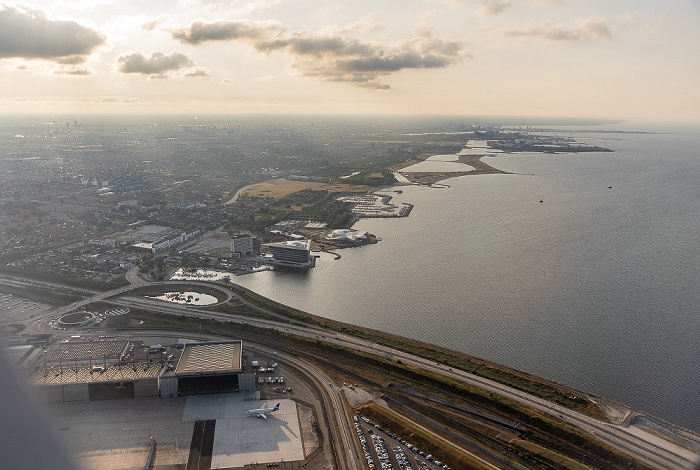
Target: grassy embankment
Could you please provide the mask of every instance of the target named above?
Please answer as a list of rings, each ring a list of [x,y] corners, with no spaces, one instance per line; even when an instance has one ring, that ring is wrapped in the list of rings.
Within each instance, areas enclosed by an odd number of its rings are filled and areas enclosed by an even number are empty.
[[[79,277],[74,275],[39,270],[26,267],[22,267],[0,266],[0,273],[25,279],[29,279],[49,283],[61,284],[70,286],[75,289],[81,289],[97,291],[106,291],[125,286],[129,284],[124,275],[122,275],[111,281],[103,281],[90,278]]]
[[[502,367],[430,345],[380,332],[357,327],[311,315],[265,298],[239,286],[225,285],[247,301],[260,308],[256,309],[234,299],[224,304],[207,307],[207,309],[233,315],[240,315],[279,321],[281,316],[291,322],[316,325],[365,339],[441,363],[512,387],[599,419],[605,419],[603,412],[590,400],[565,387],[532,377],[509,368]],[[179,288],[176,286],[155,286],[136,289],[129,295],[160,295],[166,291]],[[197,287],[201,292],[213,295],[222,300],[219,290]]]
[[[23,324],[11,324],[7,325],[7,330],[10,330],[12,334],[18,334],[25,330],[26,326]]]
[[[85,298],[84,294],[78,291],[70,289],[44,286],[39,287],[31,285],[23,286],[19,286],[12,284],[4,284],[0,283],[0,292],[22,298],[25,298],[37,302],[55,306],[68,304]]]
[[[184,315],[173,315],[132,308],[132,317],[144,320],[144,324],[131,330],[166,329],[193,332],[201,328],[202,334],[213,334],[248,340],[254,342],[262,342],[293,354],[301,354],[318,359],[319,366],[332,369],[336,375],[343,375],[342,370],[353,371],[366,377],[371,376],[407,386],[422,392],[450,400],[470,404],[502,416],[507,416],[539,431],[600,456],[611,462],[631,462],[627,458],[581,431],[550,416],[501,396],[444,376],[386,358],[364,353],[338,346],[332,346],[317,340],[298,337],[272,329],[222,321],[201,319]],[[532,445],[528,447],[516,441],[513,446],[518,447],[517,451],[530,461],[547,462],[554,458],[554,451]],[[384,427],[407,439],[413,439],[415,444],[420,441],[412,435],[394,431],[401,428],[392,419],[385,422]],[[420,446],[426,450],[433,449],[428,444]],[[552,465],[541,468],[568,468]],[[445,455],[437,450],[436,455]],[[638,468],[634,463],[630,468]]]
[[[232,286],[233,290],[250,302],[262,308],[302,323],[310,323],[364,339],[418,356],[504,384],[593,417],[604,420],[606,416],[593,401],[567,388],[506,367],[493,364],[435,346],[373,330],[365,329],[315,316],[267,299],[239,286]]]
[[[475,458],[429,433],[417,427],[399,415],[377,405],[372,402],[357,408],[358,414],[363,415],[384,428],[389,429],[397,436],[404,436],[415,446],[423,450],[427,454],[439,455],[442,462],[448,464],[451,468],[468,470],[489,468]]]
[[[205,286],[197,285],[194,289],[199,293],[211,295],[217,298],[218,304],[207,306],[191,306],[196,308],[234,315],[239,315],[262,319],[278,321],[284,321],[284,319],[251,306],[239,301],[235,297],[224,303],[225,298],[220,290],[213,288],[208,288]],[[167,292],[181,291],[179,292],[191,291],[194,287],[184,282],[181,284],[171,284],[164,286],[146,286],[137,288],[130,291],[128,295],[133,296],[153,297],[160,296]],[[222,284],[222,286],[230,288],[230,284]],[[175,305],[183,305],[181,304],[172,304]]]
[[[176,284],[145,286],[136,288],[129,291],[128,295],[133,296],[153,297],[160,296],[166,293],[175,292],[182,292],[196,290],[198,293],[210,295],[216,297],[219,302],[224,301],[224,295],[219,289],[208,287],[202,285],[198,285],[194,288],[185,281],[180,284]]]
[[[467,469],[479,469],[490,468],[454,446],[446,445],[444,440],[424,431],[405,419],[399,414],[372,403],[360,406],[356,409],[357,413],[368,418],[379,425],[384,429],[389,429],[393,434],[403,437],[426,454],[431,454],[452,468]],[[544,447],[523,439],[514,438],[509,443],[511,447],[521,458],[534,463],[540,468],[550,470],[591,470],[590,467]]]

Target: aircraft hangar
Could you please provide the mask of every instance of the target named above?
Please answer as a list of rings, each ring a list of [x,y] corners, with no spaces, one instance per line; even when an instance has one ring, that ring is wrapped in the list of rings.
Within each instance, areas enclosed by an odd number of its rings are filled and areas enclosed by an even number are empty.
[[[122,360],[133,348],[128,341],[76,342],[63,342],[50,357],[44,360],[42,366],[35,366],[29,380],[48,401],[61,402],[156,396],[168,396],[234,392],[239,391],[255,391],[255,372],[243,373],[242,354],[243,346],[241,341],[186,343],[175,367],[161,355],[161,360],[147,356],[145,360],[135,361],[135,352],[131,352],[131,361]]]
[[[185,395],[215,393],[224,393],[236,391],[255,391],[255,373],[244,374],[242,363],[242,341],[229,341],[222,342],[188,343],[184,346],[183,352],[177,365],[173,371],[167,371],[159,377],[159,385],[161,396]]]

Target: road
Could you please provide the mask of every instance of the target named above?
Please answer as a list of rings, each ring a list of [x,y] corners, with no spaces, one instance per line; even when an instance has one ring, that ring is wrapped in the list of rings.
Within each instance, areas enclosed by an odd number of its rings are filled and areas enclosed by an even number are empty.
[[[341,391],[324,372],[311,363],[292,355],[264,345],[246,342],[246,349],[256,351],[285,362],[303,373],[314,382],[318,390],[322,393],[324,398],[321,402],[325,409],[326,416],[330,418],[327,429],[332,437],[326,442],[332,446],[334,455],[340,456],[337,463],[340,470],[364,470],[364,458],[360,457],[359,443],[354,436],[353,427],[346,412],[341,395]],[[188,335],[181,332],[174,333],[167,330],[149,330],[146,335],[161,338],[172,338],[176,340]],[[195,341],[216,341],[227,339],[210,334],[192,334],[191,339]]]
[[[356,350],[384,356],[415,366],[444,375],[498,394],[561,419],[590,433],[603,442],[661,469],[686,470],[697,461],[698,455],[685,448],[638,428],[616,425],[595,419],[510,387],[416,356],[365,340],[315,326],[301,326],[283,322],[230,315],[138,297],[121,297],[118,303],[128,306],[148,309],[165,313],[178,314],[185,313],[194,317],[234,322],[275,329],[303,337],[320,339],[327,343],[345,346]],[[344,449],[355,449],[351,454],[357,453],[357,446],[338,391],[326,377],[317,369],[307,365],[308,371],[323,387],[330,402],[329,416],[335,416],[340,435],[335,441],[342,444],[337,455],[345,455]],[[106,292],[98,293],[74,304],[53,309],[43,316],[43,320],[69,312],[89,303],[125,294],[135,286],[146,284],[133,270],[126,278],[134,284]],[[230,296],[238,298],[241,302],[270,314],[274,314],[250,303],[229,291]],[[162,281],[154,284],[179,284],[183,282]],[[37,332],[39,323],[35,319],[32,326]],[[200,283],[209,287],[214,285],[207,283]],[[351,456],[349,463],[357,460]],[[188,282],[194,286],[199,283]],[[299,358],[292,358],[293,363]],[[216,288],[227,290],[220,286]]]

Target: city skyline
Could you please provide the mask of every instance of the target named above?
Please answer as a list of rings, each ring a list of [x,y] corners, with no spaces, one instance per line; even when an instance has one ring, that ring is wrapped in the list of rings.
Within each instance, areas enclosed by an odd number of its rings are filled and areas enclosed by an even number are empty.
[[[109,0],[68,2],[57,0],[4,3],[0,6],[0,63],[5,85],[0,96],[0,113],[167,113],[432,114],[663,119],[700,120],[700,61],[700,4],[687,0],[662,5],[652,1],[624,2],[545,0],[430,0],[407,2],[333,2],[272,0],[219,2],[215,1],[138,2]]]

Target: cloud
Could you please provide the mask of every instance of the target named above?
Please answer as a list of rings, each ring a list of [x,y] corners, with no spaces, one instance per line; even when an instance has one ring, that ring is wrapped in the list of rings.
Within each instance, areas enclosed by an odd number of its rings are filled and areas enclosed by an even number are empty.
[[[528,3],[541,6],[559,6],[563,5],[563,0],[486,0],[481,0],[476,10],[477,15],[484,17],[497,15],[503,13],[510,8],[517,4],[526,4]]]
[[[57,63],[67,65],[73,65],[80,64],[84,63],[85,59],[84,57],[77,55],[70,55],[72,56],[61,57],[54,60]]]
[[[578,42],[590,40],[605,39],[612,37],[605,19],[599,18],[577,19],[571,26],[556,25],[551,22],[529,23],[523,26],[513,26],[499,29],[497,32],[505,36],[521,39],[526,41],[539,40],[549,43]]]
[[[639,27],[651,34],[658,34],[663,30],[662,26],[658,23],[659,15],[649,10],[630,11],[626,11],[619,16],[619,23],[621,28],[626,29],[633,27]]]
[[[104,37],[98,32],[72,21],[61,21],[48,19],[44,12],[20,6],[15,7],[2,4],[0,8],[0,58],[12,58],[41,59],[55,61],[60,61],[70,57],[71,63],[80,63],[85,61],[87,57],[96,47],[105,43]]]
[[[304,32],[255,43],[254,47],[261,51],[285,50],[293,56],[296,66],[303,74],[327,81],[342,82],[349,82],[380,89],[387,89],[389,86],[379,82],[377,78],[405,69],[444,68],[460,58],[461,46],[455,42],[448,42],[426,38],[421,38],[392,45],[383,45],[335,36],[323,36]]]
[[[185,74],[186,77],[205,77],[209,76],[209,74],[206,70],[201,68],[198,68],[194,70]]]
[[[377,20],[377,17],[375,13],[369,13],[369,14],[357,21],[351,23],[340,29],[338,33],[345,34],[370,33],[380,31],[384,28]]]
[[[152,31],[156,29],[159,26],[166,21],[167,21],[167,17],[161,17],[152,21],[142,24],[142,28],[147,31]]]
[[[529,3],[542,6],[560,6],[564,4],[564,0],[480,0],[476,10],[477,15],[482,16],[490,16],[502,13],[517,3],[524,4]],[[459,6],[464,4],[473,2],[473,0],[432,0],[436,3],[441,3],[453,6]]]
[[[412,29],[415,35],[422,36],[430,36],[435,29],[435,18],[438,12],[437,10],[430,10],[423,13],[419,16],[415,25]]]
[[[92,74],[92,72],[89,68],[85,67],[76,67],[74,68],[58,69],[53,72],[53,74],[58,75],[81,76],[88,76]]]
[[[561,6],[564,4],[564,0],[533,0],[535,4],[537,4],[547,6]]]
[[[177,51],[167,54],[157,51],[151,53],[149,57],[144,56],[141,52],[136,52],[131,54],[120,56],[117,60],[118,66],[118,70],[123,73],[134,73],[151,75],[151,78],[166,78],[169,73],[178,71],[182,69],[192,67],[195,65],[190,56]]]
[[[173,38],[187,44],[196,45],[210,41],[219,41],[245,39],[254,40],[262,38],[282,31],[281,25],[274,21],[264,22],[260,22],[248,20],[239,20],[235,21],[209,23],[197,22],[193,23],[189,28],[177,29],[171,31]]]
[[[389,86],[378,81],[379,77],[406,69],[422,69],[446,67],[456,61],[469,56],[458,42],[441,40],[426,36],[390,45],[381,44],[344,37],[337,33],[289,32],[276,22],[255,22],[245,20],[241,21],[209,23],[196,22],[190,27],[172,31],[173,37],[187,44],[201,44],[207,41],[239,41],[247,43],[259,52],[268,53],[279,51],[287,52],[293,59],[293,65],[305,75],[327,81],[352,83],[373,88],[385,89]]]
[[[109,104],[124,103],[128,104],[135,103],[137,102],[135,100],[127,99],[122,99],[118,100],[114,98],[110,97],[109,97],[96,101],[99,103]]]
[[[477,8],[477,14],[480,16],[491,16],[499,14],[504,12],[508,8],[512,6],[514,2],[507,0],[487,0],[481,2]]]
[[[432,0],[432,3],[443,4],[449,5],[452,6],[458,6],[466,3],[472,0]]]

